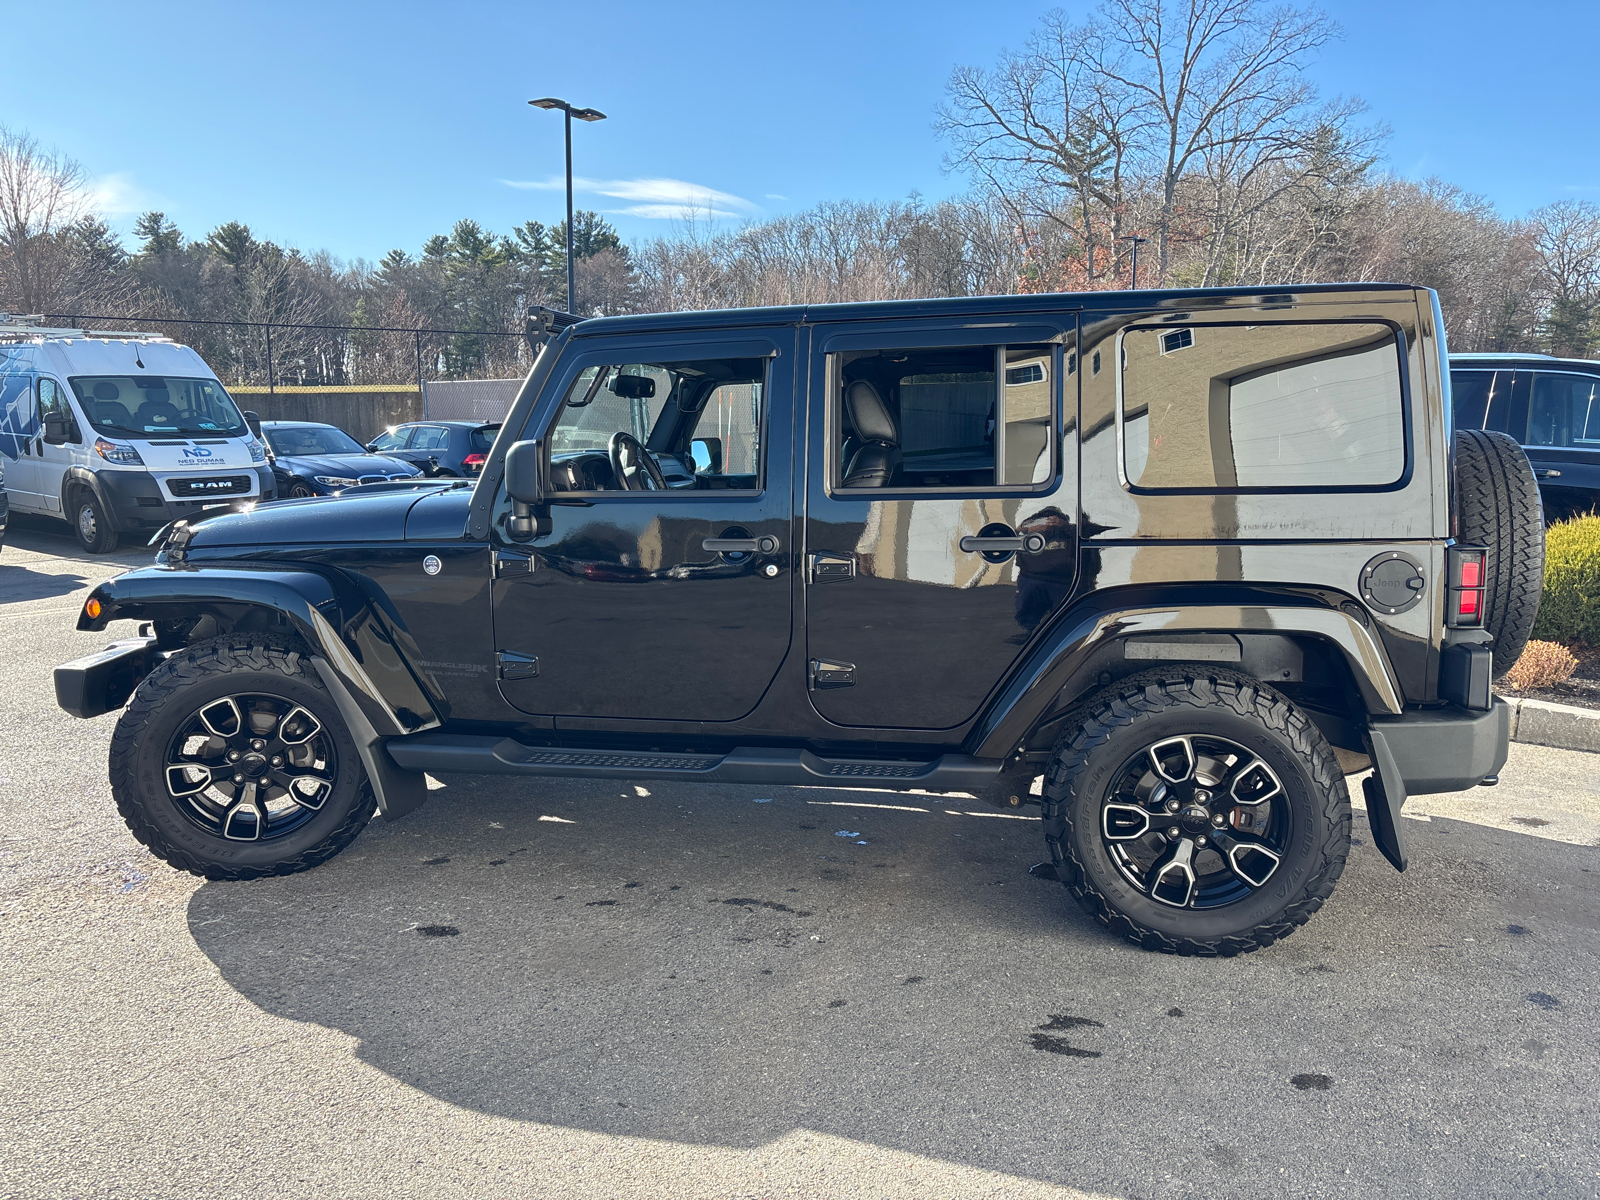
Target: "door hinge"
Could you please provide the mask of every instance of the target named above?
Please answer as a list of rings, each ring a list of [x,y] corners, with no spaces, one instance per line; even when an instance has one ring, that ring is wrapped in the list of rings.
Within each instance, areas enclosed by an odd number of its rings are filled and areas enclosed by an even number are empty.
[[[808,555],[809,580],[817,584],[847,580],[856,577],[856,555],[831,552],[817,552]]]
[[[495,573],[497,577],[512,575],[529,574],[535,571],[537,560],[535,554],[503,551],[497,551],[495,555]]]
[[[853,686],[855,665],[849,663],[831,660],[812,659],[809,664],[808,676],[810,690],[826,690]]]
[[[528,679],[539,676],[539,659],[535,656],[517,652],[499,651],[496,656],[499,680],[508,681]]]

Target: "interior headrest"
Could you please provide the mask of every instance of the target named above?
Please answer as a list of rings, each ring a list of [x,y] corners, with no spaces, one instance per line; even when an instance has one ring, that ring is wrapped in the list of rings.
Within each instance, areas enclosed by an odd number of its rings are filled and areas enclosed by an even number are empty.
[[[120,399],[120,390],[116,384],[109,380],[101,380],[94,385],[93,395],[96,400],[105,401],[114,401]]]
[[[879,442],[897,445],[899,440],[896,420],[876,388],[868,381],[858,380],[847,385],[844,395],[846,413],[858,436],[865,442]]]
[[[158,389],[157,388],[146,389],[141,407],[166,405],[170,404],[169,392],[165,388]]]

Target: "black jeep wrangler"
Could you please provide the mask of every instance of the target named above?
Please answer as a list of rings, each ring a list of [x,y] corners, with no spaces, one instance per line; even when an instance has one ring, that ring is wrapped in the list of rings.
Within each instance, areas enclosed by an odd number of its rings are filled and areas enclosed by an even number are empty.
[[[648,779],[969,792],[1000,803],[1027,803],[1041,773],[1043,829],[1057,875],[1102,923],[1151,949],[1227,955],[1268,945],[1308,919],[1330,895],[1351,845],[1346,773],[1375,768],[1363,785],[1375,843],[1398,869],[1407,863],[1400,809],[1407,796],[1492,783],[1507,756],[1508,714],[1490,684],[1520,654],[1537,606],[1543,552],[1537,486],[1518,444],[1489,430],[1453,431],[1442,322],[1431,291],[1393,284],[1296,288],[1015,296],[574,320],[544,343],[476,482],[393,483],[170,527],[156,563],[94,589],[77,627],[137,620],[142,636],[57,670],[58,702],[84,718],[123,707],[109,753],[113,795],[137,838],[175,866],[215,879],[245,879],[313,868],[349,844],[375,812],[397,819],[425,801],[424,772]]]

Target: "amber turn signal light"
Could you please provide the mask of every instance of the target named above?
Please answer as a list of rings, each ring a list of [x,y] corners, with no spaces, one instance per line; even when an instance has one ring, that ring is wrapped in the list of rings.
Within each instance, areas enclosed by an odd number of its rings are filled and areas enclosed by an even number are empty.
[[[102,606],[98,599],[90,598],[85,605],[85,613],[91,619],[97,619],[100,615],[102,610]]]

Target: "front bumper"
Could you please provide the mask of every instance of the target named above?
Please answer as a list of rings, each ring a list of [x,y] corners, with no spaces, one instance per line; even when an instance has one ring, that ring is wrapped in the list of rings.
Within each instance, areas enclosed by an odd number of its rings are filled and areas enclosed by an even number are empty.
[[[1470,789],[1501,770],[1509,753],[1511,709],[1497,696],[1488,711],[1472,711],[1453,705],[1435,709],[1411,709],[1396,717],[1371,718],[1370,735],[1376,741],[1381,740],[1388,748],[1408,796]]]
[[[271,466],[259,465],[230,472],[236,474],[253,473],[257,479],[257,494],[245,496],[175,500],[163,493],[159,479],[146,471],[102,471],[95,476],[113,526],[120,532],[133,533],[158,530],[175,520],[192,519],[207,509],[222,507],[233,509],[274,498],[276,489]]]
[[[75,717],[90,718],[122,708],[138,685],[165,656],[156,649],[156,639],[151,636],[114,642],[101,652],[60,665],[54,670],[54,684],[59,707]]]

